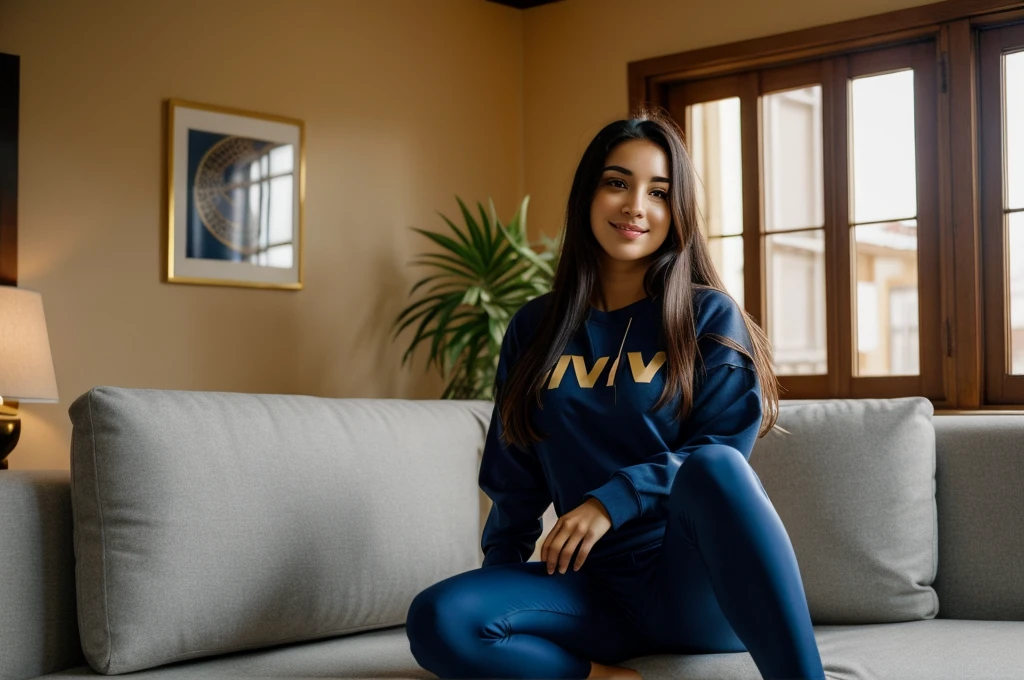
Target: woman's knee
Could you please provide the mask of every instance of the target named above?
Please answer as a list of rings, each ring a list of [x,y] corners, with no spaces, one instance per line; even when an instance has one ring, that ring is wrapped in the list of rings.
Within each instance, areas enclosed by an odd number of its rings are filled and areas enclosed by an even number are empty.
[[[744,456],[736,448],[726,445],[713,445],[709,444],[692,451],[678,471],[672,487],[672,495],[680,498],[691,497],[696,489],[705,491],[732,487],[736,480],[750,474],[749,464]]]
[[[412,653],[422,665],[421,657],[429,652],[430,654],[460,648],[480,637],[481,617],[487,616],[480,601],[480,594],[463,579],[453,577],[433,585],[418,594],[412,602],[407,613],[406,629]]]
[[[407,634],[414,649],[420,643],[435,645],[446,636],[448,624],[462,618],[461,613],[456,611],[459,599],[451,596],[452,587],[444,580],[431,586],[420,592],[413,600],[408,610],[406,624]]]
[[[413,600],[408,610],[406,622],[406,633],[412,655],[419,665],[436,674],[443,675],[448,670],[453,644],[451,634],[447,626],[459,618],[450,612],[445,616],[447,603],[442,582],[434,585],[419,593]]]
[[[410,639],[420,636],[436,629],[439,621],[439,610],[435,586],[431,586],[417,594],[413,600],[407,612],[406,627]]]

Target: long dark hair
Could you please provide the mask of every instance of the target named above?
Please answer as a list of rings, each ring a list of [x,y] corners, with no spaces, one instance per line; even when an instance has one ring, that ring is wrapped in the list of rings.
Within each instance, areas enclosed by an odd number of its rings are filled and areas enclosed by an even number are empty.
[[[631,118],[614,122],[603,128],[586,148],[577,168],[568,200],[565,231],[551,296],[535,333],[518,360],[510,367],[507,380],[496,396],[506,441],[523,447],[541,439],[530,422],[531,396],[538,407],[547,375],[587,316],[591,300],[598,290],[602,247],[593,234],[590,223],[590,208],[608,156],[617,145],[630,140],[649,140],[664,150],[669,162],[671,187],[668,193],[672,218],[669,233],[661,247],[653,255],[642,284],[648,297],[661,296],[667,372],[663,393],[651,410],[658,410],[681,393],[677,417],[683,421],[689,416],[694,400],[694,376],[698,352],[693,303],[694,291],[704,286],[728,294],[714,266],[698,222],[696,176],[679,127],[671,117],[660,111],[643,109]],[[778,386],[771,359],[771,346],[764,332],[745,311],[743,317],[752,342],[753,355],[731,339],[715,335],[715,339],[751,358],[761,386],[763,416],[759,436],[765,435],[774,425],[778,416]]]

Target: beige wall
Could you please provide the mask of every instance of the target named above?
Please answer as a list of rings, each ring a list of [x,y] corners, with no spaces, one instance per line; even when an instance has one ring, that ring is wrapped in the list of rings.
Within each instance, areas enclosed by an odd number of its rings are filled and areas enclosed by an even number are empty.
[[[67,468],[70,431],[66,411],[73,399],[94,385],[295,393],[334,396],[433,398],[440,394],[441,380],[423,372],[423,352],[412,368],[397,366],[405,343],[391,343],[388,329],[418,273],[402,264],[426,246],[406,226],[442,228],[433,211],[456,212],[453,194],[476,200],[493,194],[500,213],[508,217],[524,191],[531,194],[530,231],[558,232],[574,166],[587,142],[602,125],[627,113],[626,64],[634,60],[762,36],[923,4],[920,0],[735,0],[715,3],[675,0],[569,0],[521,12],[479,0],[215,0],[95,0],[6,0],[0,4],[0,51],[22,55],[19,247],[20,285],[43,293],[61,399],[58,405],[23,405],[23,441],[10,459],[12,468]],[[297,293],[164,284],[159,279],[163,219],[163,99],[180,98],[302,118],[307,130],[306,290]]]
[[[553,235],[561,228],[572,175],[586,145],[605,124],[628,115],[627,63],[633,61],[766,36],[927,4],[928,0],[729,0],[714,2],[698,0],[567,0],[526,11],[524,25],[524,57],[526,193],[530,194],[530,230],[535,235],[541,230]]]
[[[19,285],[42,292],[60,395],[57,405],[24,404],[22,440],[9,460],[12,468],[68,468],[70,432],[67,409],[76,397],[95,385],[372,397],[437,398],[442,382],[424,371],[423,351],[413,367],[398,368],[408,337],[394,344],[388,331],[412,283],[423,274],[403,265],[428,245],[406,227],[443,228],[434,210],[457,215],[454,193],[472,201],[493,195],[500,214],[510,217],[522,191],[522,12],[479,0],[216,0],[4,0],[0,5],[0,51],[21,55],[21,104],[19,184]],[[164,212],[163,100],[173,97],[304,119],[307,137],[306,290],[295,292],[166,284],[160,281]]]

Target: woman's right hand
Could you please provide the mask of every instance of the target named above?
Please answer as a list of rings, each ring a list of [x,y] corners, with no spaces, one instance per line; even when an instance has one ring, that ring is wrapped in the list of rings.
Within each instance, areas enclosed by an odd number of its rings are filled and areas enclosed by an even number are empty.
[[[541,549],[540,559],[547,563],[547,574],[553,574],[556,566],[561,574],[565,573],[578,545],[579,549],[574,565],[574,571],[579,571],[596,542],[608,532],[612,525],[610,516],[602,503],[595,498],[589,498],[581,505],[560,517],[549,533]]]

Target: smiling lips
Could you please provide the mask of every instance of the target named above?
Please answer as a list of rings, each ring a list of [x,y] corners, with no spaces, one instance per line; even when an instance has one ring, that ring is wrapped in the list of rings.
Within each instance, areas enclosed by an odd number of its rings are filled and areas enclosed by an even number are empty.
[[[619,233],[626,238],[631,239],[635,239],[648,232],[635,225],[626,223],[610,223],[615,229]]]

